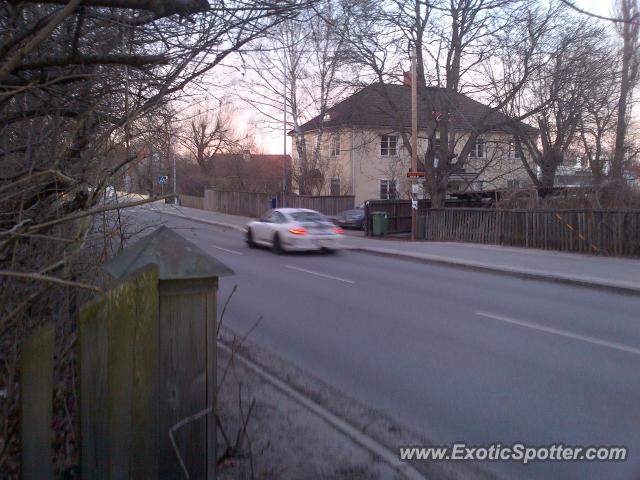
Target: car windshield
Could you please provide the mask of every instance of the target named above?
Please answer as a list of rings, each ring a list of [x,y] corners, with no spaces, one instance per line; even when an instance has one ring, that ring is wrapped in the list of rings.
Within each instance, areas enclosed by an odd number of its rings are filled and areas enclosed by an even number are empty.
[[[316,212],[306,211],[299,211],[301,212],[296,212],[289,214],[295,221],[302,222],[328,222],[328,219],[322,215]]]

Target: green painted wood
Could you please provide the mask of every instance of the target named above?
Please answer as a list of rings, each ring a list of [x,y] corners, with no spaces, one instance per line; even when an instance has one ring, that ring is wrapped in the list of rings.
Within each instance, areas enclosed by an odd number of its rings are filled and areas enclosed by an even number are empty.
[[[25,480],[47,480],[53,478],[52,459],[52,415],[54,343],[55,333],[53,323],[42,328],[27,338],[22,345],[20,368],[21,434],[21,478]]]
[[[100,300],[87,305],[81,311],[79,322],[81,461],[82,478],[101,479],[151,479],[158,478],[158,338],[158,274],[156,266],[152,266],[138,272],[114,287]]]
[[[206,323],[207,355],[207,406],[213,408],[213,412],[207,416],[207,476],[208,480],[215,480],[217,471],[217,427],[214,414],[215,410],[217,394],[217,323],[216,289],[210,289],[206,294],[206,315],[205,319]]]
[[[106,297],[86,305],[80,311],[78,331],[80,435],[80,459],[81,477],[99,480],[108,479],[109,456],[108,452],[107,403],[107,303]]]
[[[159,303],[158,298],[158,272],[156,268],[151,268],[140,274],[136,279],[136,313],[134,321],[133,354],[134,367],[133,371],[132,414],[133,425],[132,434],[130,478],[144,480],[158,478],[158,448],[159,442],[158,417],[158,385],[159,381],[158,360],[159,325],[158,316]]]
[[[132,442],[132,421],[133,371],[134,367],[133,344],[135,333],[136,311],[136,280],[126,280],[107,293],[108,313],[107,326],[108,330],[107,387],[108,436],[109,466],[109,478],[113,480],[128,479],[130,466]]]

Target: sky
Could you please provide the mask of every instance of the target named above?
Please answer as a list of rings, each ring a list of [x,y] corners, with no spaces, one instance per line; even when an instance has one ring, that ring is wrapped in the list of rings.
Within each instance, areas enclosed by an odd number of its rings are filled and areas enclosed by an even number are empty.
[[[284,153],[283,136],[284,138],[284,129],[277,131],[265,132],[259,131],[255,132],[256,146],[265,153],[280,154]],[[603,16],[610,16],[612,13],[613,0],[574,0],[576,6],[586,11]],[[237,112],[238,125],[245,125],[256,113],[249,108],[241,108]],[[287,142],[287,153],[291,155],[291,140]]]

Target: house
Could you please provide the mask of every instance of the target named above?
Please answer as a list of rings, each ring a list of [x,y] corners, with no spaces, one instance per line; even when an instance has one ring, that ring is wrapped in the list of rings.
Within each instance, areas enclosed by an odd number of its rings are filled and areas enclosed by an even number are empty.
[[[405,85],[375,84],[366,87],[330,108],[322,117],[317,116],[299,127],[307,145],[318,145],[320,154],[325,160],[322,194],[354,194],[358,203],[370,199],[406,198],[409,194],[410,183],[405,176],[410,167],[410,156],[403,144],[400,128],[409,133],[411,129],[411,88]],[[448,191],[463,191],[521,187],[529,184],[530,180],[507,126],[480,135],[463,169],[453,172],[449,178]],[[427,98],[451,104],[453,134],[456,140],[456,154],[461,150],[466,136],[481,122],[506,125],[511,121],[508,117],[465,95],[456,92],[451,99],[443,88],[428,87]],[[427,120],[433,113],[429,105],[418,105],[418,155],[424,155],[428,147]],[[293,137],[294,162],[297,162],[295,141]],[[388,108],[391,103],[396,109]]]
[[[194,162],[182,162],[178,169],[179,192],[188,194],[202,196],[206,187],[213,188],[220,190],[257,192],[264,193],[276,193],[282,191],[283,183],[286,171],[287,190],[290,190],[291,181],[292,161],[291,156],[278,154],[257,154],[246,150],[240,153],[222,153],[212,155],[208,162],[208,168],[206,172]]]
[[[212,156],[212,162],[213,168],[211,173],[212,181],[211,186],[221,190],[246,191],[268,193],[274,193],[282,191],[283,183],[286,171],[287,185],[290,184],[292,165],[292,160],[289,155],[273,154],[256,154],[246,150],[241,153],[230,153],[216,154]]]

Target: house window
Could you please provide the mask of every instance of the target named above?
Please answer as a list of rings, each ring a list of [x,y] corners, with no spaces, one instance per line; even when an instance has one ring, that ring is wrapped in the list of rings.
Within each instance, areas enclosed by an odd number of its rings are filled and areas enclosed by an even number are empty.
[[[336,133],[331,136],[330,143],[330,156],[332,157],[336,157],[340,156],[341,152],[340,143],[340,133]]]
[[[507,180],[507,188],[510,189],[516,189],[520,188],[520,180],[514,179],[510,179],[512,180]]]
[[[486,158],[486,142],[484,138],[478,137],[471,151],[470,156],[472,158]]]
[[[508,153],[509,159],[520,159],[521,157],[520,152],[517,147],[515,143],[516,142],[510,142],[509,145],[509,151]]]
[[[397,148],[397,143],[398,137],[395,135],[381,135],[380,152],[381,157],[390,157],[398,155]]]
[[[380,199],[384,200],[388,200],[397,198],[396,191],[397,193],[397,186],[395,180],[384,179],[380,179],[379,183]]]
[[[332,177],[330,181],[330,195],[335,196],[340,195],[340,189],[341,185],[340,178],[338,177]]]

